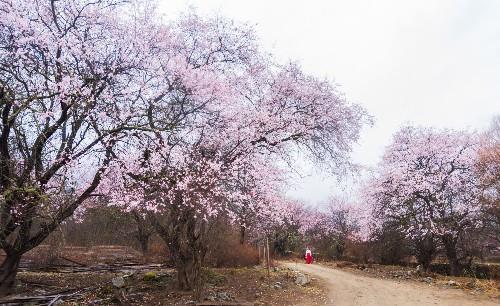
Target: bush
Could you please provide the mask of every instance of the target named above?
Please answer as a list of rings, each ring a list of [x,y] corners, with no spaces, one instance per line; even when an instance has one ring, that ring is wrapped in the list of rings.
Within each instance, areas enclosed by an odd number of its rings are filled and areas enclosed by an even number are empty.
[[[284,257],[288,257],[294,252],[301,250],[301,246],[304,245],[303,238],[300,233],[298,227],[293,225],[288,224],[284,224],[281,228],[277,228],[270,242],[270,248],[275,252],[277,256]]]
[[[257,264],[259,260],[258,251],[256,247],[246,244],[241,244],[238,236],[236,232],[228,230],[222,230],[216,235],[217,239],[211,241],[205,260],[205,264],[208,266],[217,267],[242,267],[253,266]]]
[[[336,263],[336,266],[339,268],[350,267],[354,265],[354,263],[347,261],[340,261]]]
[[[481,279],[500,279],[500,265],[494,264],[490,264],[474,263],[469,267],[461,267],[460,275],[465,276],[473,277]],[[430,271],[436,273],[444,275],[449,275],[449,263],[432,263],[430,267]]]
[[[392,265],[397,264],[401,264],[403,261],[410,253],[408,247],[409,243],[403,234],[396,225],[389,223],[384,223],[381,229],[378,230],[373,233],[371,239],[371,247],[374,261],[379,263]]]
[[[358,241],[354,241],[348,240],[345,254],[345,258],[357,263],[367,263],[372,262],[372,250],[371,246],[368,242]]]
[[[146,272],[143,277],[143,281],[156,281],[158,279],[158,275],[154,272],[152,271],[148,271],[150,272]]]
[[[203,269],[202,272],[202,278],[205,283],[208,283],[215,286],[221,286],[225,284],[227,280],[225,276],[210,269]]]
[[[30,267],[37,268],[46,268],[50,266],[55,265],[67,263],[60,258],[62,254],[63,250],[65,246],[65,242],[64,235],[60,229],[54,232],[45,240],[46,244],[40,245],[30,251],[24,256],[25,260]]]
[[[164,241],[160,239],[156,236],[153,236],[150,240],[148,253],[147,257],[147,261],[149,262],[166,263],[169,265],[173,265],[173,261],[170,255],[170,253],[167,246],[164,242]]]
[[[500,279],[500,265],[496,264],[489,264],[473,263],[470,267],[464,268],[462,272],[464,274],[462,275],[483,279]]]
[[[245,244],[241,244],[237,241],[229,241],[225,246],[216,250],[216,252],[211,253],[210,259],[206,262],[211,262],[213,266],[218,267],[244,267],[253,266],[258,264],[258,252],[255,247]]]
[[[83,220],[73,219],[68,219],[63,226],[64,231],[68,242],[72,245],[81,246],[110,245],[116,245],[133,246],[137,245],[137,241],[133,233],[135,226],[135,222],[130,214],[121,211],[116,207],[98,207],[88,209],[83,217]]]

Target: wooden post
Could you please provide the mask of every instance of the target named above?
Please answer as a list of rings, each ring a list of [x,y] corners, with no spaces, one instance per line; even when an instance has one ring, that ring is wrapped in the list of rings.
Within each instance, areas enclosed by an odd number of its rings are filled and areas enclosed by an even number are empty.
[[[261,262],[261,253],[260,242],[257,243],[258,253],[258,263],[260,266]]]
[[[266,241],[267,257],[267,268],[268,276],[270,276],[270,262],[269,245],[268,236],[266,236]]]
[[[265,266],[266,256],[266,252],[265,243],[262,243],[262,262]]]

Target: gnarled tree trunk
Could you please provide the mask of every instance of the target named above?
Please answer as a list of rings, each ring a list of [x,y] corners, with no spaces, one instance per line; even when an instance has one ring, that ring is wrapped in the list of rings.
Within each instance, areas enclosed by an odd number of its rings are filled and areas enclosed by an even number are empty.
[[[430,269],[430,265],[436,253],[436,246],[433,235],[426,235],[424,238],[420,239],[415,242],[416,250],[416,255],[418,263],[421,264],[427,273]]]
[[[152,216],[152,222],[159,235],[167,244],[174,261],[177,271],[178,288],[182,290],[191,290],[200,291],[202,283],[201,271],[207,249],[207,221],[200,218],[196,218],[194,212],[189,210],[180,210],[173,209],[170,213],[167,227],[162,225],[156,217]]]
[[[169,246],[178,270],[178,282],[180,290],[191,290],[200,288],[201,284],[201,270],[207,249],[206,245],[205,234],[206,221],[195,218],[194,214],[188,212],[184,212],[177,225],[177,235],[172,235]]]
[[[442,240],[445,250],[446,255],[449,263],[450,269],[449,271],[451,276],[456,276],[460,274],[460,265],[457,253],[456,245],[457,243],[457,239],[451,235],[443,235]]]
[[[0,267],[0,296],[4,296],[9,294],[12,290],[14,285],[21,257],[21,254],[13,253],[15,254],[9,254],[9,252]]]
[[[204,257],[204,252],[201,250],[193,250],[190,252],[185,252],[187,253],[179,252],[173,256],[176,264],[177,270],[177,278],[179,289],[184,290],[195,290],[201,287],[201,274]]]
[[[150,224],[148,220],[137,211],[133,209],[132,214],[136,222],[137,227],[137,231],[135,234],[136,239],[139,241],[140,246],[143,256],[147,256],[148,255],[149,247],[149,241],[151,234],[152,236],[153,231]]]

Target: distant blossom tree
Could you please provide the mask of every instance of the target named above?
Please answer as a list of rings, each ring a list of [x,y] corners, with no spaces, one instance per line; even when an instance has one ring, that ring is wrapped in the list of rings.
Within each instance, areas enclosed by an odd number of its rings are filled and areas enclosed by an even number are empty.
[[[343,257],[346,250],[348,241],[358,240],[360,231],[361,219],[362,215],[357,207],[344,199],[336,197],[331,197],[324,207],[311,208],[302,213],[302,217],[301,228],[305,236],[309,243],[324,252],[323,256],[327,256],[332,258],[339,259]]]
[[[331,198],[329,201],[326,213],[329,227],[334,237],[334,256],[339,259],[343,258],[349,240],[356,240],[361,229],[361,219],[362,215],[359,208],[347,202],[346,200],[338,198]]]
[[[500,250],[500,114],[493,118],[491,126],[486,132],[481,135],[480,142],[479,156],[477,160],[477,166],[478,176],[480,177],[481,185],[484,191],[481,201],[482,205],[484,230],[490,241],[490,248]]]
[[[460,258],[457,249],[457,243],[464,233],[479,226],[480,200],[482,192],[475,167],[477,152],[477,140],[476,135],[464,132],[445,130],[440,131],[427,128],[404,127],[394,135],[393,143],[388,146],[379,167],[376,175],[367,189],[368,201],[372,204],[376,218],[383,221],[395,222],[413,239],[420,243],[420,250],[427,251],[430,257],[435,250],[434,237],[438,238],[443,245],[450,264],[450,274],[458,274]],[[427,258],[426,264],[430,263],[431,258]]]

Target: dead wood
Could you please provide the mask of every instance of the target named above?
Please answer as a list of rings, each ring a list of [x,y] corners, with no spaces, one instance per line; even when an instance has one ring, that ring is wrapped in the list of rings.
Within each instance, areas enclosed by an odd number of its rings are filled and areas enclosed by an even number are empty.
[[[58,257],[62,259],[78,265],[84,267],[88,265],[86,264],[84,264],[80,262],[74,260],[66,257],[64,256],[60,256]]]
[[[1,299],[0,302],[1,305],[13,305],[11,304],[17,305],[25,303],[30,304],[32,303],[41,304],[53,305],[57,300],[63,300],[68,301],[73,300],[82,296],[84,290],[85,292],[89,288],[69,293],[65,293],[69,291],[67,290],[61,291],[57,293],[53,293],[46,295],[30,296],[16,297],[12,297],[5,299]]]

